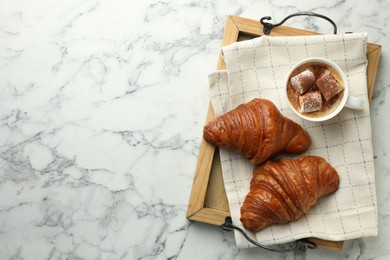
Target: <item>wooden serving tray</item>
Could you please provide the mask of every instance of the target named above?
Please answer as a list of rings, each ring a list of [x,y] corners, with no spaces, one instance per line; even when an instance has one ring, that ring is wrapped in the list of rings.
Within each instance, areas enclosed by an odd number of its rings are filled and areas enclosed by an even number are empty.
[[[191,193],[187,213],[187,218],[191,220],[207,223],[215,225],[220,225],[224,223],[225,217],[230,216],[229,206],[223,181],[219,150],[202,139]],[[263,35],[263,25],[258,21],[235,16],[228,16],[222,41],[222,47],[238,41],[246,40]],[[367,53],[368,65],[367,72],[368,94],[369,99],[371,100],[373,93],[375,82],[381,51],[381,45],[368,43],[367,48]],[[270,35],[273,36],[315,35],[319,33],[284,26],[280,26],[272,29]],[[316,238],[310,238],[316,245],[332,250],[341,251],[343,246],[343,241],[329,241]],[[215,119],[213,108],[210,101],[206,119],[206,123]],[[217,70],[221,70],[225,69],[225,63],[220,55],[217,66]]]

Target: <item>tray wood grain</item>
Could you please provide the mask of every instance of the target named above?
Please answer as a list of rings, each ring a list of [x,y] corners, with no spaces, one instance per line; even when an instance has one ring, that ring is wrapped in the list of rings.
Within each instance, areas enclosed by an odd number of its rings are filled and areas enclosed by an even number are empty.
[[[221,225],[224,221],[226,216],[230,216],[229,206],[223,181],[219,151],[215,146],[209,144],[202,138],[193,184],[187,212],[187,218],[191,220],[207,223],[214,225]],[[235,16],[228,16],[227,19],[222,41],[222,47],[238,41],[246,40],[263,35],[263,25],[258,21]],[[375,81],[381,53],[381,45],[368,43],[367,48],[367,55],[368,63],[367,72],[368,94],[369,99],[371,100],[375,85]],[[319,33],[284,26],[280,26],[272,29],[270,36],[286,36],[309,35],[315,35]],[[329,241],[316,238],[309,239],[318,245],[331,250],[341,251],[343,247],[343,241]],[[214,110],[210,101],[205,123],[215,119]],[[221,70],[225,69],[225,64],[221,56],[218,57],[217,70]]]

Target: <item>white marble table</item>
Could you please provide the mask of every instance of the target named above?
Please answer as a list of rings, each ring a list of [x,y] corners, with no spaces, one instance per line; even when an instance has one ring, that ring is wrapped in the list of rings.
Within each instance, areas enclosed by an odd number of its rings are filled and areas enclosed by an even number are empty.
[[[390,80],[385,73],[390,70],[387,47],[390,42],[389,1],[300,1],[110,1],[97,0],[45,1],[2,1],[0,8],[0,259],[280,259],[372,258],[385,259],[390,258],[390,209],[388,184],[390,180],[390,128],[388,93]],[[232,235],[210,225],[190,222],[185,218],[208,102],[207,74],[215,69],[226,16],[232,14],[254,19],[269,15],[277,21],[296,11],[312,11],[328,15],[338,24],[339,31],[369,32],[369,42],[383,45],[382,56],[372,106],[372,121],[379,214],[379,236],[346,242],[343,253],[335,253],[320,249],[277,254],[265,252],[259,249],[237,250]],[[298,18],[290,21],[287,25],[328,33],[333,29],[323,20]]]

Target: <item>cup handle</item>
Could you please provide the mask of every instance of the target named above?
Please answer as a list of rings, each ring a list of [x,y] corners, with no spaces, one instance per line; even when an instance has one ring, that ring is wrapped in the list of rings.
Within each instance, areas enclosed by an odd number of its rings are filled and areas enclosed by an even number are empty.
[[[356,110],[362,110],[363,108],[364,103],[363,99],[349,95],[346,102],[345,107]]]

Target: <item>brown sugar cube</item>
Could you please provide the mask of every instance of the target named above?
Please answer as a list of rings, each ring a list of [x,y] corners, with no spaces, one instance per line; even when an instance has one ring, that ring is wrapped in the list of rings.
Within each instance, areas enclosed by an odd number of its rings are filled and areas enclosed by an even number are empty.
[[[315,112],[321,110],[322,106],[322,101],[321,92],[318,90],[314,90],[316,91],[311,91],[301,96],[299,96],[299,104],[300,112],[303,113],[308,113]]]
[[[311,70],[307,69],[292,77],[291,76],[290,82],[291,86],[300,94],[302,95],[304,93],[314,85],[316,81],[316,78],[314,74]]]
[[[330,72],[323,72],[317,80],[316,83],[317,86],[326,100],[329,100],[344,90],[341,84],[334,78]]]

